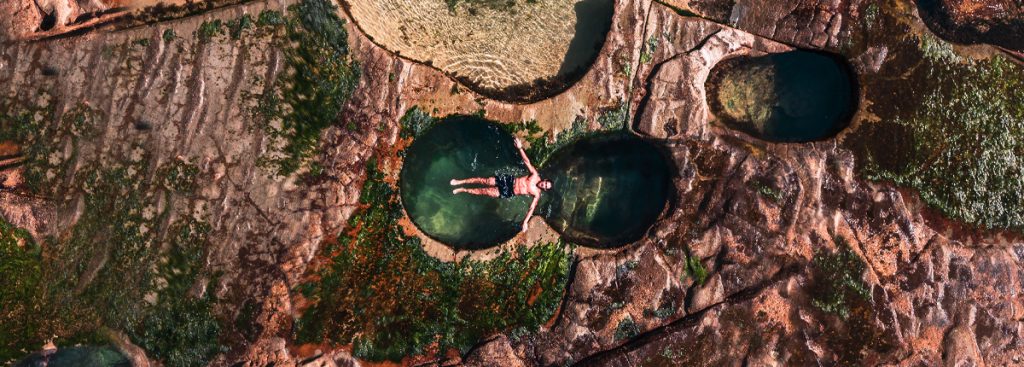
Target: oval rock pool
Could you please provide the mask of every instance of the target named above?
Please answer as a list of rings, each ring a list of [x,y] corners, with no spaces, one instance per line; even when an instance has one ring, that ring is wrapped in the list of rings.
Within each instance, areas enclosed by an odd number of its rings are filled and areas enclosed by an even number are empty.
[[[495,246],[512,238],[518,233],[531,199],[524,196],[504,199],[464,194],[454,195],[449,181],[454,178],[489,177],[504,173],[520,176],[527,172],[515,148],[512,136],[497,124],[475,116],[453,116],[442,120],[416,138],[407,150],[400,178],[401,200],[412,222],[428,236],[459,250],[476,250]],[[543,194],[536,212],[568,241],[586,246],[604,248],[619,246],[639,239],[661,214],[669,198],[670,170],[668,161],[659,149],[647,141],[625,134],[604,134],[578,141],[556,152],[545,162],[534,162],[543,177],[553,182],[553,188]]]
[[[722,61],[712,69],[706,84],[708,103],[715,116],[727,126],[764,140],[782,142],[807,142],[830,138],[846,127],[855,109],[856,86],[848,67],[842,60],[821,53],[805,51],[792,51],[757,57],[738,57]]]

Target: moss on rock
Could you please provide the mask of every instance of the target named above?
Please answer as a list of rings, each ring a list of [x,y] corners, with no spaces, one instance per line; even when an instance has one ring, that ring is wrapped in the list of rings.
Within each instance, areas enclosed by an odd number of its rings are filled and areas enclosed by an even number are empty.
[[[384,180],[384,175],[371,163],[360,201],[363,208],[349,221],[349,231],[324,246],[325,262],[318,266],[311,280],[300,286],[299,290],[311,305],[296,322],[296,341],[318,343],[325,341],[340,345],[352,344],[357,357],[373,360],[397,360],[406,356],[466,349],[487,335],[522,327],[534,329],[552,317],[563,292],[571,258],[561,243],[540,244],[527,249],[504,253],[490,261],[465,260],[457,263],[442,262],[424,253],[419,238],[406,236],[398,223],[403,214],[395,188]]]

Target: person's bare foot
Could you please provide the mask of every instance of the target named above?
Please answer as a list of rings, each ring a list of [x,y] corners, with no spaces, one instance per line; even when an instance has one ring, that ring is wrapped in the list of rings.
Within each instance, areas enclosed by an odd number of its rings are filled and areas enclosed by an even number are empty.
[[[464,188],[457,188],[452,191],[453,194],[458,194],[466,191],[465,190]]]
[[[450,185],[454,186],[459,184],[459,180],[455,179],[451,179],[450,181]]]

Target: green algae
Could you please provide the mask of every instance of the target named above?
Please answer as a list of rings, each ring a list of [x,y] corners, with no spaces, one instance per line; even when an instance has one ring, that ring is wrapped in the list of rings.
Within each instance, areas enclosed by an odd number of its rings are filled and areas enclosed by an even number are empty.
[[[25,181],[22,187],[32,195],[54,195],[66,188],[67,171],[77,154],[79,139],[91,137],[95,133],[93,123],[103,116],[99,111],[83,104],[77,104],[59,117],[51,104],[53,98],[48,92],[40,91],[34,95],[36,101],[28,102],[12,99],[0,102],[0,141],[12,141],[21,147],[24,160],[23,176]],[[66,151],[65,147],[72,148]]]
[[[269,153],[260,158],[260,163],[278,175],[286,176],[308,166],[317,154],[321,132],[332,126],[345,126],[340,123],[342,109],[353,93],[361,75],[358,64],[349,52],[345,22],[338,17],[336,5],[326,0],[305,0],[289,7],[287,17],[275,12],[262,12],[256,22],[257,26],[272,27],[271,32],[284,33],[285,38],[279,45],[283,50],[287,70],[281,73],[268,93],[251,95],[257,100],[252,114],[257,126],[271,138]]]
[[[40,239],[40,246],[33,246],[24,231],[15,231],[35,254],[34,258],[21,256],[3,256],[4,262],[19,260],[19,285],[31,284],[30,288],[18,285],[20,305],[4,305],[14,316],[0,320],[0,328],[5,332],[0,338],[0,359],[7,359],[37,348],[52,336],[62,345],[78,343],[103,344],[107,339],[99,330],[106,327],[124,331],[138,344],[141,330],[157,330],[152,324],[139,329],[143,321],[155,315],[175,315],[164,306],[190,302],[185,291],[196,279],[181,280],[174,292],[164,292],[156,307],[142,300],[150,293],[158,291],[158,279],[172,279],[181,269],[154,271],[163,255],[157,234],[161,221],[170,214],[156,212],[156,203],[161,191],[192,191],[197,167],[181,162],[164,165],[151,183],[147,156],[140,146],[125,147],[126,158],[101,165],[95,162],[85,162],[73,177],[66,177],[68,167],[78,161],[76,152],[79,139],[93,136],[100,114],[86,105],[77,105],[60,116],[54,116],[49,108],[23,104],[10,109],[23,111],[15,114],[5,114],[3,131],[6,137],[24,146],[26,160],[25,175],[29,191],[46,194],[58,204],[81,195],[82,213],[70,228],[55,237]],[[189,322],[214,320],[208,314],[192,310],[188,314]],[[175,347],[166,352],[177,353],[190,349],[190,345],[174,342]],[[189,330],[190,323],[174,325],[163,322],[171,330]],[[192,248],[188,250],[193,258],[205,250]],[[166,365],[201,365],[206,363],[181,364],[168,359]],[[150,350],[151,355],[163,358],[162,350]],[[180,250],[172,244],[169,257]],[[54,154],[65,150],[68,145],[72,154]]]
[[[187,217],[174,224],[171,229],[170,248],[158,263],[158,275],[163,281],[151,291],[155,293],[157,301],[138,325],[130,329],[130,337],[151,356],[160,360],[169,366],[197,367],[206,365],[216,353],[222,351],[220,343],[221,321],[214,316],[213,310],[216,300],[209,291],[202,297],[194,297],[188,294],[195,281],[201,277],[210,228],[209,224]]]
[[[873,14],[869,22],[864,20],[843,52],[848,55],[868,54],[881,50],[885,60],[879,69],[861,76],[869,118],[843,140],[843,144],[856,154],[859,175],[871,180],[891,182],[918,191],[925,203],[948,217],[977,228],[1024,230],[1024,201],[1019,194],[1023,180],[1021,155],[1024,150],[1024,107],[1020,102],[1024,93],[1024,68],[999,54],[984,58],[959,53],[957,47],[924,30],[918,29],[916,15],[902,4],[885,0],[867,8]]]
[[[850,144],[862,159],[862,173],[870,179],[889,181],[918,190],[924,201],[948,216],[980,227],[992,229],[1024,229],[1024,168],[1024,103],[1024,69],[999,55],[986,60],[968,60],[933,51],[930,57],[926,48],[920,65],[913,69],[905,86],[894,88],[910,101],[917,102],[888,112],[883,123],[866,126],[853,137]],[[889,144],[870,143],[872,138]],[[929,42],[944,42],[932,38]]]
[[[31,304],[31,313],[1,322],[0,328],[18,334],[16,350],[36,349],[48,338],[54,336],[64,343],[77,340],[101,342],[105,339],[96,332],[103,326],[125,331],[133,341],[146,347],[153,357],[164,359],[168,366],[203,366],[212,355],[207,353],[189,363],[181,363],[180,355],[194,356],[195,343],[217,343],[217,338],[198,338],[191,330],[217,322],[207,308],[194,305],[199,302],[186,294],[195,280],[207,243],[196,239],[202,225],[189,225],[186,236],[180,230],[171,241],[169,253],[162,254],[156,234],[159,220],[168,214],[151,212],[157,196],[145,193],[159,191],[155,185],[140,179],[146,170],[143,159],[126,166],[84,169],[76,180],[78,187],[85,192],[83,214],[63,238],[45,240],[39,260],[33,267],[22,266],[26,269],[38,269],[38,285],[22,298]],[[155,306],[143,301],[149,293],[159,294]],[[170,265],[160,266],[164,255],[170,258]],[[190,333],[187,339],[176,337],[183,332]]]
[[[255,23],[251,15],[246,14],[238,18],[226,22],[226,27],[228,30],[228,34],[232,40],[241,40],[244,31],[254,28]]]
[[[37,341],[36,332],[38,325],[31,317],[36,307],[36,291],[42,281],[41,250],[34,242],[28,232],[13,225],[0,216],[0,310],[3,310],[0,319],[0,363],[22,356],[29,349],[37,346],[30,343]]]
[[[489,261],[464,260],[456,263],[442,262],[426,254],[418,238],[407,236],[398,224],[403,211],[395,188],[388,184],[374,163],[370,163],[360,200],[362,207],[349,221],[349,231],[324,246],[323,253],[327,261],[314,271],[314,280],[300,285],[299,290],[312,304],[296,322],[296,340],[300,342],[351,344],[357,357],[373,360],[397,360],[410,355],[443,353],[453,348],[462,352],[489,334],[523,329],[534,330],[553,315],[563,294],[572,257],[561,243],[538,244],[531,247],[503,253]]]
[[[639,60],[641,64],[647,64],[653,61],[653,57],[656,52],[660,42],[660,37],[656,34],[649,37],[644,44]]]
[[[686,256],[685,268],[686,272],[685,272],[684,276],[690,276],[694,278],[695,283],[699,285],[703,285],[707,278],[709,273],[702,263],[699,257],[692,256]]]
[[[190,162],[179,160],[175,160],[158,169],[158,175],[162,180],[161,185],[168,190],[173,192],[186,193],[192,192],[196,187],[196,177],[199,172],[199,168]]]
[[[162,34],[162,38],[165,43],[168,43],[174,41],[177,37],[177,36],[173,28],[167,28]]]
[[[625,316],[617,325],[613,336],[616,341],[628,340],[634,337],[640,333],[639,327],[634,321],[630,315]]]
[[[867,267],[863,260],[852,250],[843,238],[834,238],[837,248],[836,252],[818,251],[811,264],[811,281],[806,291],[811,297],[811,306],[823,313],[820,321],[823,325],[825,343],[832,352],[838,365],[859,365],[863,363],[863,359],[869,352],[886,353],[892,350],[895,341],[891,332],[886,332],[878,323],[878,316],[871,296],[871,287],[863,278]]]
[[[834,253],[818,252],[813,261],[813,273],[815,280],[812,286],[812,304],[823,312],[836,314],[845,319],[850,316],[851,306],[856,300],[867,301],[870,296],[868,288],[862,277],[866,267],[858,255],[850,250],[843,241],[839,241],[840,249]]]
[[[202,42],[209,42],[214,38],[225,34],[225,31],[223,21],[218,19],[207,21],[203,21],[195,33],[197,38]]]

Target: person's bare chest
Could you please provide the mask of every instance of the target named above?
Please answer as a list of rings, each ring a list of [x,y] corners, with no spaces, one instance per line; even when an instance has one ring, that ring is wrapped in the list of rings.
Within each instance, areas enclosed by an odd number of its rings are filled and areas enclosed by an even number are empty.
[[[514,194],[519,195],[532,195],[532,186],[529,175],[517,178],[514,182]]]

